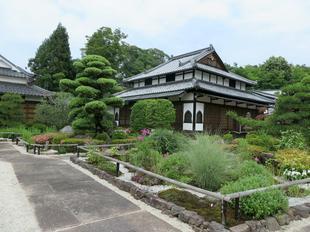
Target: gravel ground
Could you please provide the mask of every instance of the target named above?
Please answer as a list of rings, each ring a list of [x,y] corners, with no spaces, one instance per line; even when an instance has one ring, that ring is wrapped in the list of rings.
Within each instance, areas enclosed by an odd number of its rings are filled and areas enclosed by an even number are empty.
[[[282,227],[280,231],[283,232],[309,232],[310,230],[310,218],[309,218],[297,221],[294,221],[289,224],[290,225],[284,226]]]
[[[19,231],[27,232],[32,232],[41,231],[39,227],[36,219],[35,214],[31,206],[26,197],[25,193],[21,187],[15,175],[12,165],[6,162],[0,161],[0,211],[0,232],[21,232]]]

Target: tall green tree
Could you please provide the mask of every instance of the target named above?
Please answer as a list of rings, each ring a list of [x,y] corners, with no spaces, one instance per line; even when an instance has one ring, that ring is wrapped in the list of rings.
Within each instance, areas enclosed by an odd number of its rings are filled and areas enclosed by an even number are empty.
[[[57,27],[53,32],[49,37],[50,38],[45,39],[36,52],[35,57],[30,59],[28,65],[33,73],[37,74],[37,84],[42,87],[51,91],[55,91],[59,90],[59,81],[64,78],[73,78],[74,75],[71,58],[71,54],[69,44],[69,37],[66,28],[59,23]]]
[[[304,134],[308,144],[310,144],[310,75],[303,77],[302,81],[298,82],[288,85],[282,89],[281,95],[277,99],[275,110],[271,118],[272,123],[280,128],[280,130],[293,129],[300,131]]]
[[[100,55],[104,57],[110,61],[111,67],[117,71],[119,77],[123,77],[125,78],[139,73],[158,65],[167,59],[169,57],[164,52],[158,49],[143,49],[129,44],[124,40],[128,37],[119,29],[112,30],[111,28],[107,27],[103,27],[94,32],[91,36],[87,36],[87,41],[85,47],[81,50],[87,55],[92,55],[90,54]]]
[[[75,80],[64,79],[59,82],[62,90],[73,93],[75,97],[71,100],[70,104],[71,110],[69,115],[72,120],[72,125],[75,131],[84,133],[87,132],[96,134],[105,132],[110,133],[113,127],[113,115],[108,112],[108,107],[121,107],[123,103],[122,99],[113,96],[112,94],[122,90],[115,79],[115,70],[111,68],[110,62],[104,57],[96,55],[88,55],[73,63],[77,74]]]
[[[279,89],[285,85],[286,84],[291,83],[292,79],[292,71],[291,67],[284,57],[276,57],[272,56],[267,60],[260,66],[261,70],[261,76],[258,80],[258,88],[265,89]]]

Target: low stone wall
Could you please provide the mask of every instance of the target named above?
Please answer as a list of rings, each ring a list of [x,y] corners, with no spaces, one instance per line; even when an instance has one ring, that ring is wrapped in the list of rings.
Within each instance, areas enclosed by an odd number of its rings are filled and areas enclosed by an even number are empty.
[[[111,175],[80,159],[75,156],[71,156],[70,160],[74,163],[88,170],[92,173],[100,178],[105,180],[122,190],[130,193],[134,198],[142,201],[151,206],[160,210],[164,213],[171,216],[176,217],[181,221],[190,225],[191,225],[194,230],[200,232],[226,232],[230,231],[235,232],[274,231],[279,230],[281,225],[287,225],[291,221],[309,217],[310,211],[310,203],[293,207],[289,209],[287,213],[273,217],[269,217],[264,220],[256,221],[257,220],[247,221],[244,223],[227,229],[223,225],[213,221],[209,222],[195,212],[187,210],[186,209],[175,204],[162,199],[156,195],[148,192],[139,188],[133,184],[116,178],[117,177]]]

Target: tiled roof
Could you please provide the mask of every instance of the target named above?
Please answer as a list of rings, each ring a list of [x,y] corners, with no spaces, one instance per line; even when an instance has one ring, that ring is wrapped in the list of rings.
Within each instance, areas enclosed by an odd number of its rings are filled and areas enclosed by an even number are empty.
[[[22,72],[18,72],[10,69],[5,68],[1,68],[0,66],[0,76],[16,77],[24,78],[28,78],[32,76],[30,74],[28,75]]]
[[[4,82],[0,82],[0,93],[13,93],[30,96],[39,96],[41,97],[54,95],[52,94],[54,93],[34,85],[30,85],[13,83]]]
[[[173,57],[166,62],[155,67],[151,69],[139,74],[128,78],[123,81],[127,82],[137,80],[145,79],[145,78],[157,76],[175,72],[179,72],[196,68],[211,72],[220,75],[233,79],[245,82],[249,84],[255,84],[256,82],[248,79],[236,74],[229,72],[203,64],[198,63],[199,60],[209,54],[216,51],[211,44],[210,47],[202,49],[188,53]]]
[[[33,76],[33,74],[28,72],[20,67],[16,65],[10,61],[0,54],[0,61],[4,62],[10,68],[6,68],[0,67],[0,75],[15,77],[17,77],[28,78]]]
[[[176,96],[188,90],[193,89],[205,91],[212,94],[225,96],[236,99],[240,99],[246,100],[252,102],[258,102],[264,104],[274,104],[274,100],[259,95],[251,92],[239,90],[232,88],[224,86],[213,84],[209,82],[202,81],[194,79],[185,80],[150,86],[146,86],[132,89],[121,92],[115,95],[122,98],[125,100],[135,100],[149,98],[159,97]]]

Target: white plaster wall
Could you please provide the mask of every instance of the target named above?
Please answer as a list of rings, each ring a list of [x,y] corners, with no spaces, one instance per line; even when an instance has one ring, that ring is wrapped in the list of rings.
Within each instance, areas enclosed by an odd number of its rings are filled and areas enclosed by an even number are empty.
[[[152,85],[157,85],[158,84],[158,80],[159,79],[155,78],[153,79],[152,80]]]
[[[0,81],[2,82],[17,83],[21,84],[25,84],[27,83],[27,79],[25,78],[20,78],[10,77],[4,76],[0,76]]]
[[[246,84],[242,82],[241,83],[241,90],[246,90]]]
[[[218,99],[216,100],[212,100],[212,104],[219,104],[223,105],[224,104],[224,100],[222,99]]]
[[[226,78],[224,80],[224,86],[229,86],[229,80],[230,79]]]
[[[205,72],[203,74],[203,79],[204,81],[208,81],[209,83],[210,79],[210,74]]]
[[[236,86],[235,87],[236,89],[240,89],[240,82],[238,81],[236,81]]]
[[[215,83],[216,83],[216,76],[212,74],[211,73],[210,82]]]
[[[160,84],[165,83],[166,83],[166,78],[165,77],[161,77],[159,81]]]
[[[139,87],[139,82],[135,81],[134,84],[135,89],[137,87]]]
[[[183,80],[183,74],[181,73],[182,74],[177,74],[175,77],[175,81],[179,81]]]
[[[223,85],[223,78],[219,76],[218,77],[217,82],[219,85]]]
[[[182,96],[182,100],[193,100],[193,93],[187,93]]]
[[[210,97],[206,95],[203,95],[205,96],[199,97],[196,99],[199,101],[206,102],[210,102]]]
[[[196,70],[195,73],[195,78],[199,80],[202,80],[202,71],[198,70]]]
[[[185,73],[184,75],[184,79],[191,79],[193,77],[193,73],[191,72],[189,73]]]
[[[184,119],[186,111],[190,111],[192,114],[192,120],[193,118],[193,103],[184,103],[183,106],[183,122],[184,122]],[[193,125],[192,123],[183,123],[183,131],[184,130],[188,130],[192,131],[193,129]]]
[[[145,84],[144,79],[142,82],[141,80],[139,86],[141,87],[145,86]]]

